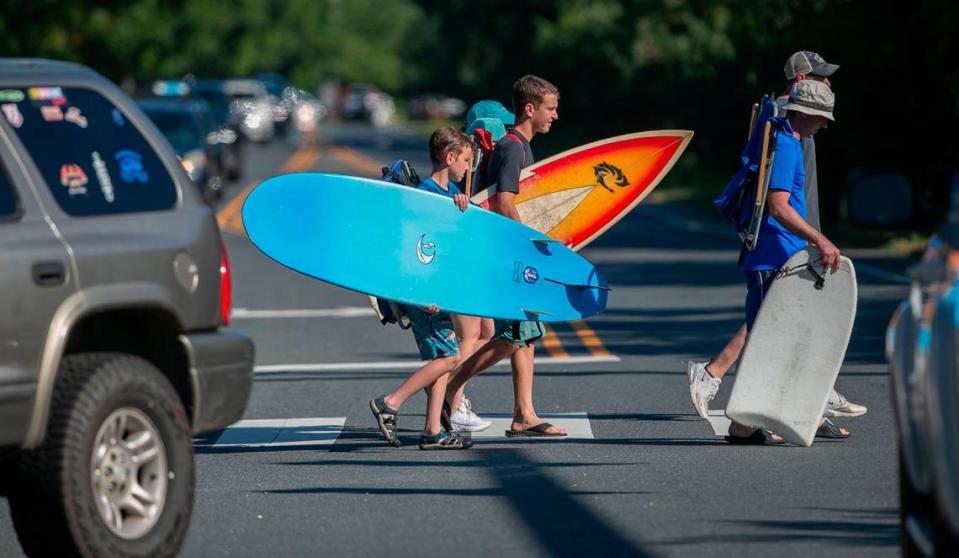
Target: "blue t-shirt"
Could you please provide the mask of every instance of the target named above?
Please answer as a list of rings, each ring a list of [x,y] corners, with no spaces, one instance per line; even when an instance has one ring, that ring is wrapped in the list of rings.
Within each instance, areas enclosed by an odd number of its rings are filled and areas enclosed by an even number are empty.
[[[774,163],[770,172],[769,190],[781,190],[790,192],[789,204],[803,219],[807,219],[807,213],[804,189],[805,176],[803,150],[800,140],[794,136],[787,120],[783,129],[777,133]],[[746,252],[743,261],[743,270],[748,271],[773,270],[781,268],[791,256],[806,246],[806,241],[786,228],[770,215],[768,209],[764,214],[760,229],[758,242],[754,250]]]
[[[436,182],[431,178],[428,177],[422,180],[417,186],[418,189],[452,198],[455,195],[463,193],[452,179],[448,183],[448,189],[444,189]]]

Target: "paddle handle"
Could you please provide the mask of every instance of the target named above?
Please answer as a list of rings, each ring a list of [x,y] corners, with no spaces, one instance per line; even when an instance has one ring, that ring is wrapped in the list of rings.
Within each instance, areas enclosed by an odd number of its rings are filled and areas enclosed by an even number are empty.
[[[472,148],[471,151],[471,155],[470,164],[467,169],[466,174],[464,192],[468,201],[471,197],[472,175],[473,164],[472,166]]]
[[[751,137],[754,126],[758,115],[759,109],[759,103],[754,103],[752,107],[750,119],[749,126],[747,133],[747,141]]]
[[[757,184],[757,193],[755,202],[757,207],[761,206],[764,201],[761,194],[765,183],[767,171],[767,162],[769,142],[771,130],[771,124],[768,120],[765,125],[761,155]]]

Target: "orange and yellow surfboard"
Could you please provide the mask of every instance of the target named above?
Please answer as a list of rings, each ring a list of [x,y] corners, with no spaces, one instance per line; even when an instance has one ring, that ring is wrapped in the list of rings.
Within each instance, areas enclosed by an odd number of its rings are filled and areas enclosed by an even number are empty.
[[[693,131],[663,130],[622,135],[584,145],[556,155],[524,169],[520,180],[520,191],[515,200],[518,211],[525,224],[579,251],[617,222],[653,191],[679,158],[693,137]],[[488,208],[488,193],[484,189],[471,199]]]

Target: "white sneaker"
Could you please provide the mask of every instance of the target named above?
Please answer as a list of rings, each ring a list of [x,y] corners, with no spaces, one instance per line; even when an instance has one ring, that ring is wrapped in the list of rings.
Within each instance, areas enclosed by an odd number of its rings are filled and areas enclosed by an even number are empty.
[[[470,401],[464,397],[460,406],[456,411],[451,414],[450,419],[453,432],[476,432],[484,430],[491,426],[491,421],[485,420],[480,417],[472,410]]]
[[[866,414],[867,410],[865,406],[850,402],[839,392],[833,389],[830,394],[824,412],[824,416],[833,418],[840,417],[857,417]]]
[[[706,369],[708,362],[699,362],[689,361],[687,365],[687,369],[689,384],[689,392],[692,403],[698,415],[703,419],[707,419],[708,415],[708,404],[715,396],[721,383],[721,379],[715,378],[708,373]]]

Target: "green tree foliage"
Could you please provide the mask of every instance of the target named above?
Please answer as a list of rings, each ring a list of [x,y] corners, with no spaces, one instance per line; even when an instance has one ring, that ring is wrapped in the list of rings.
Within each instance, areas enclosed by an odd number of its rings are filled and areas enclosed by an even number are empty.
[[[213,0],[140,0],[89,4],[66,0],[12,0],[0,16],[0,50],[8,56],[36,56],[78,61],[91,66],[114,80],[142,82],[189,73],[206,77],[242,76],[258,71],[275,71],[288,75],[302,86],[312,89],[325,77],[336,76],[347,81],[367,81],[394,92],[408,86],[418,73],[408,71],[411,45],[417,44],[419,31],[425,24],[421,7],[406,0],[393,0],[387,4],[371,0],[236,0],[229,2]]]
[[[371,83],[393,93],[437,92],[457,95],[470,102],[486,97],[508,102],[511,83],[524,73],[542,74],[562,90],[561,123],[537,144],[543,154],[607,135],[645,129],[689,128],[698,134],[682,163],[731,170],[744,137],[750,105],[764,92],[784,92],[783,63],[794,50],[815,50],[843,67],[833,80],[838,99],[837,123],[819,137],[820,173],[827,213],[835,214],[848,173],[864,168],[887,168],[908,174],[923,188],[926,205],[940,204],[959,155],[959,3],[946,0],[561,0],[315,0],[143,0],[80,2],[69,0],[8,0],[0,17],[0,51],[9,56],[42,56],[82,62],[124,84],[192,73],[201,77],[225,77],[267,70],[285,74],[302,87],[313,89],[326,77]]]

